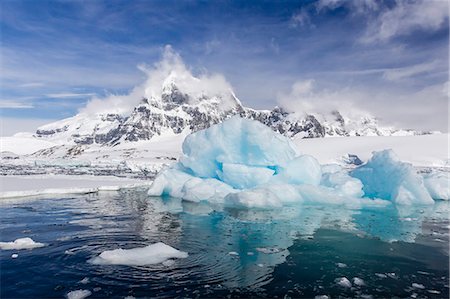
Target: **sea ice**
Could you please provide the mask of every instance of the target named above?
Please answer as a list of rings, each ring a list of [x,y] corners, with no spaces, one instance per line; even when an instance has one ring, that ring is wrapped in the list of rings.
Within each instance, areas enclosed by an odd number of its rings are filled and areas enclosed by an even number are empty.
[[[66,296],[67,296],[67,299],[83,299],[91,295],[92,293],[91,291],[87,290],[83,290],[79,289],[81,290],[77,290],[69,292]]]
[[[28,237],[24,238],[19,238],[12,242],[0,242],[0,249],[5,250],[13,250],[30,249],[42,247],[46,246],[45,245],[45,244],[37,242]]]
[[[170,196],[194,202],[207,201],[217,203],[222,203],[226,206],[237,206],[249,208],[274,208],[305,201],[341,205],[357,208],[364,206],[385,206],[391,202],[405,205],[434,203],[425,186],[422,177],[415,172],[412,165],[399,161],[393,152],[389,150],[374,153],[372,160],[350,172],[335,164],[321,166],[312,155],[299,155],[290,140],[258,122],[237,117],[233,117],[223,122],[187,136],[183,144],[183,154],[179,162],[160,172],[151,185],[148,194],[154,196]],[[430,185],[435,186],[439,185],[430,178]],[[436,190],[441,193],[441,189],[429,187],[429,190]]]
[[[339,278],[335,280],[338,285],[345,288],[351,288],[352,286],[351,282],[345,277],[340,277],[342,278]]]
[[[450,200],[450,172],[438,172],[436,171],[431,173],[424,175],[424,182],[425,186],[433,199]]]
[[[188,253],[176,249],[159,241],[158,243],[139,248],[127,249],[119,249],[104,251],[98,256],[89,260],[92,264],[96,264],[105,265],[103,264],[121,265],[138,266],[156,264],[162,263],[173,258],[184,258],[188,257]]]
[[[379,198],[391,200],[398,204],[404,204],[408,205],[415,204],[432,204],[434,202],[424,185],[422,177],[418,175],[411,164],[402,162],[398,158],[392,150],[384,150],[379,152],[374,152],[372,158],[365,164],[357,168],[350,173],[353,177],[358,178],[363,184],[363,189],[365,196],[373,198]]]

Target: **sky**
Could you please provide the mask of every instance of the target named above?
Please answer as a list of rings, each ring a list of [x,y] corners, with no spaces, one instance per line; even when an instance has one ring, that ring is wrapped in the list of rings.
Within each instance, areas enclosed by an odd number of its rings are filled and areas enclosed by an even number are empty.
[[[448,131],[449,7],[448,0],[377,0],[231,1],[138,1],[96,0],[88,1],[2,0],[0,4],[0,112],[2,126],[1,135],[5,136],[20,131],[33,131],[39,125],[74,115],[85,108],[93,100],[119,94],[127,94],[145,81],[148,75],[145,70],[163,62],[169,48],[192,74],[214,74],[224,79],[244,105],[260,109],[270,109],[277,105],[293,111],[305,110],[322,112],[334,108],[363,110],[377,117],[382,124],[414,129]]]

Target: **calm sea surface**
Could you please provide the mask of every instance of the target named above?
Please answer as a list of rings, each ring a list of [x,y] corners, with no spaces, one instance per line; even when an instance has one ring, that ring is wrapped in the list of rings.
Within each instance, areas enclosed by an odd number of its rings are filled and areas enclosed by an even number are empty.
[[[280,298],[313,297],[323,295],[338,297],[382,298],[391,297],[449,298],[449,202],[439,202],[433,207],[403,208],[390,207],[355,210],[323,205],[301,205],[272,210],[224,209],[204,203],[195,204],[169,198],[147,197],[145,190],[129,190],[118,192],[104,192],[92,195],[19,199],[0,202],[0,241],[12,241],[18,238],[29,237],[48,246],[31,250],[0,250],[1,298],[35,298],[64,297],[68,292],[79,289],[91,290],[91,297],[123,298],[127,296],[140,297],[263,297]],[[176,260],[171,266],[158,265],[140,266],[92,265],[88,260],[106,250],[142,247],[157,242],[163,242],[175,248],[189,253],[188,258]],[[337,282],[344,276],[351,282],[352,287],[344,287]]]

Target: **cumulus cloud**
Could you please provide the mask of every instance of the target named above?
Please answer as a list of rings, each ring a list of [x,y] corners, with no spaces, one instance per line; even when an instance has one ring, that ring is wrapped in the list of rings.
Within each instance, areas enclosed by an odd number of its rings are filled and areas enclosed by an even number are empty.
[[[105,98],[94,97],[80,112],[87,113],[92,113],[113,112],[121,114],[127,114],[144,98],[151,99],[159,101],[163,92],[163,87],[173,82],[181,92],[191,95],[193,99],[197,99],[203,96],[214,96],[233,92],[231,86],[222,75],[203,73],[194,77],[192,72],[186,65],[179,54],[173,50],[171,46],[166,46],[163,52],[162,59],[151,67],[144,64],[138,66],[139,69],[146,74],[147,78],[145,82],[133,88],[130,93],[123,95],[110,95]]]
[[[449,2],[446,0],[417,0],[413,1],[401,0],[397,0],[395,6],[391,9],[386,9],[372,22],[362,40],[365,44],[380,41],[387,41],[396,36],[406,35],[416,30],[425,30],[434,31],[448,25],[449,9]]]
[[[448,82],[428,86],[418,91],[412,91],[408,93],[385,89],[371,89],[360,87],[347,87],[332,89],[319,89],[315,80],[296,81],[289,92],[279,94],[277,98],[279,105],[290,112],[328,116],[332,110],[338,110],[342,115],[352,118],[368,115],[375,116],[385,125],[391,125],[401,128],[410,128],[420,130],[435,130],[448,131]]]
[[[316,88],[316,81],[312,79],[295,82],[288,93],[279,93],[277,97],[278,104],[285,109],[290,112],[309,114],[329,115],[332,111],[337,110],[342,114],[349,117],[355,117],[363,115],[370,115],[369,113],[357,107],[356,105],[364,95],[360,92],[349,88],[345,88],[338,90],[334,90],[320,89]]]

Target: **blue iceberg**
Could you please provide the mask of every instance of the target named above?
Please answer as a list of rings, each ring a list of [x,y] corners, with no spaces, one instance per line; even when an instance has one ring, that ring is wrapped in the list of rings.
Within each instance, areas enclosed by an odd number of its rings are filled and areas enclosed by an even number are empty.
[[[170,196],[193,202],[207,201],[228,206],[240,206],[250,208],[264,208],[279,207],[300,202],[313,202],[345,205],[358,208],[364,205],[377,206],[384,206],[394,202],[398,204],[428,204],[434,202],[424,185],[423,178],[416,173],[411,165],[399,161],[391,151],[376,152],[370,161],[350,172],[337,165],[321,165],[313,156],[301,155],[290,140],[257,121],[234,117],[223,122],[187,136],[182,146],[183,155],[177,163],[159,173],[152,184],[148,193],[152,196]]]
[[[360,180],[363,184],[363,189],[365,196],[372,198],[381,198],[393,201],[398,204],[433,204],[434,202],[424,184],[422,177],[416,172],[411,164],[402,162],[398,158],[392,150],[386,150],[378,152],[374,152],[372,158],[364,165],[359,167],[351,172],[351,176]]]

